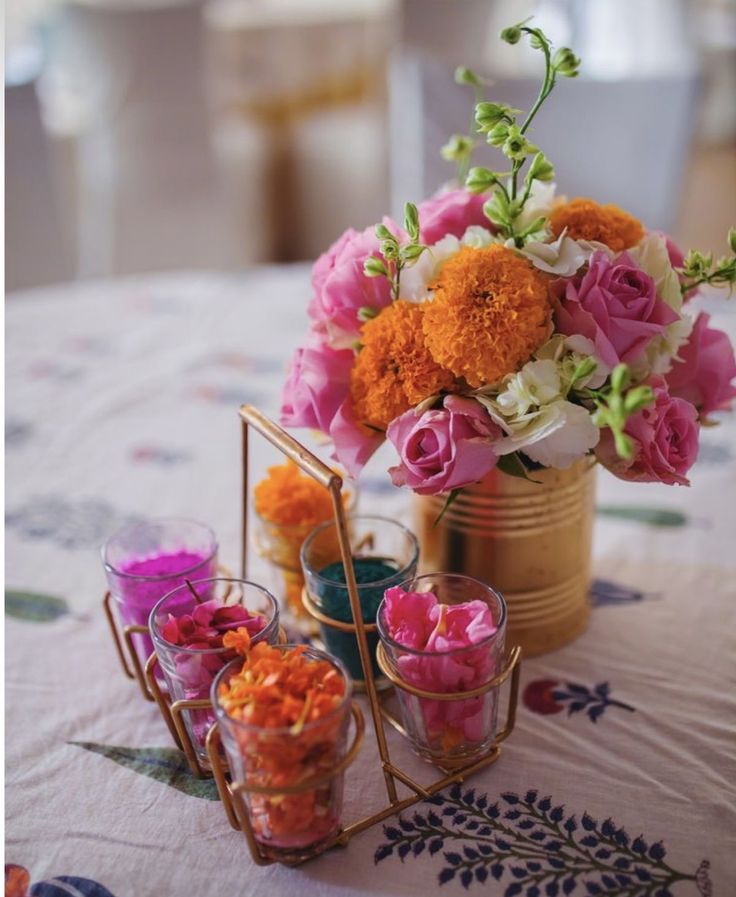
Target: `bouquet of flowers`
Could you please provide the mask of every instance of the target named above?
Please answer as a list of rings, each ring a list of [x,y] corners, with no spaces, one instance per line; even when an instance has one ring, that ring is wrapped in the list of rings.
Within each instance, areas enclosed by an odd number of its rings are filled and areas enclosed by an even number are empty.
[[[395,447],[399,460],[390,470],[392,481],[422,494],[454,493],[484,477],[494,467],[521,477],[541,467],[566,468],[589,453],[621,479],[688,485],[687,473],[697,457],[700,426],[736,396],[734,352],[726,335],[710,326],[708,314],[689,314],[688,304],[701,285],[732,285],[736,280],[736,229],[729,232],[730,255],[717,260],[694,250],[684,256],[665,234],[650,231],[624,210],[587,199],[556,196],[553,164],[529,139],[530,126],[560,77],[576,77],[580,62],[569,48],[554,50],[544,32],[524,22],[502,31],[501,38],[512,45],[525,38],[544,56],[545,74],[537,100],[528,113],[483,98],[484,81],[467,68],[457,69],[456,80],[475,91],[473,133],[453,136],[441,152],[457,163],[459,183],[416,206],[407,203],[402,226],[388,218],[365,232],[348,231],[313,265],[310,338],[295,354],[284,390],[281,419],[284,426],[317,428],[332,439],[337,460],[354,476],[385,438]],[[506,158],[503,172],[471,166],[472,152],[482,136]]]

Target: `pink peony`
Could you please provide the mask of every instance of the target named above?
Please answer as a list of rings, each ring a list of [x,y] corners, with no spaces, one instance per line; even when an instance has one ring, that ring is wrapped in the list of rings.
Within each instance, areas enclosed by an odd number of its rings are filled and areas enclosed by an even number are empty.
[[[385,308],[391,301],[390,286],[385,277],[367,277],[363,271],[364,262],[371,255],[380,257],[378,240],[372,226],[361,232],[349,229],[315,262],[312,273],[313,295],[308,308],[308,313],[315,323],[314,328],[324,333],[329,344],[335,348],[349,348],[358,337],[361,324],[357,315],[361,307],[368,306],[377,309]],[[394,231],[399,232],[387,219],[386,224]]]
[[[336,350],[316,340],[311,344],[296,350],[291,363],[288,376],[283,388],[280,420],[283,425],[289,427],[309,427],[328,433],[336,412],[349,393],[349,379],[354,357],[352,350]]]
[[[630,416],[624,431],[634,441],[634,456],[630,459],[622,459],[617,455],[610,430],[603,430],[595,455],[613,473],[623,480],[688,485],[689,481],[685,476],[697,458],[699,444],[699,430],[696,407],[684,399],[670,396],[664,378],[655,376],[646,381],[654,390],[655,402]]]
[[[442,191],[419,205],[418,210],[420,226],[420,239],[424,244],[433,245],[449,234],[461,239],[468,227],[475,225],[493,229],[491,223],[482,210],[487,196],[473,194],[463,188]]]
[[[678,316],[667,304],[657,297],[654,280],[636,266],[626,252],[612,261],[604,251],[597,251],[592,256],[586,273],[571,279],[558,281],[554,288],[559,300],[555,315],[559,332],[570,336],[579,334],[593,341],[596,357],[611,369],[621,362],[635,361],[654,337],[661,334],[668,325],[678,320]]]
[[[478,481],[496,465],[498,459],[490,443],[502,435],[500,428],[494,423],[484,408],[475,400],[453,396],[447,396],[442,409],[426,411],[418,417],[412,409],[392,421],[386,435],[398,451],[401,463],[389,470],[394,485],[409,487],[419,494],[431,495],[450,491]]]
[[[329,429],[329,434],[333,441],[335,450],[333,455],[352,477],[357,477],[364,466],[383,441],[383,434],[373,431],[357,422],[353,413],[351,400],[348,396],[336,411]]]
[[[675,363],[666,378],[671,395],[688,401],[696,407],[701,417],[705,417],[713,412],[728,409],[736,394],[736,389],[730,383],[736,375],[736,365],[733,348],[727,335],[721,331],[708,326],[710,318],[707,313],[699,313],[687,343],[679,349],[678,354],[682,360]]]

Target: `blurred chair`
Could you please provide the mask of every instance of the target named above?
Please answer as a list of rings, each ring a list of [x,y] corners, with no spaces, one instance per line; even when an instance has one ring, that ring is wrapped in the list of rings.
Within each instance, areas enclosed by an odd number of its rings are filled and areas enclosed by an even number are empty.
[[[693,124],[697,80],[693,53],[688,40],[688,4],[655,0],[617,0],[615,6],[605,0],[592,4],[565,2],[498,4],[493,7],[476,0],[403,0],[403,46],[391,64],[392,205],[396,214],[405,199],[420,200],[453,176],[453,167],[439,157],[440,148],[452,132],[466,133],[472,107],[471,91],[453,84],[454,66],[467,63],[494,80],[486,95],[528,111],[536,96],[543,70],[541,55],[522,46],[508,47],[497,39],[498,29],[536,11],[535,22],[546,29],[557,46],[570,42],[583,60],[583,76],[575,80],[559,79],[556,90],[535,121],[530,133],[556,166],[558,188],[569,196],[590,196],[602,202],[615,202],[643,219],[651,228],[671,229],[676,218]],[[498,151],[484,144],[475,155],[476,163],[500,168],[504,160]],[[670,40],[659,57],[651,53],[651,27]],[[622,54],[612,62],[609,49],[622,41]],[[431,58],[422,45],[432,34]],[[614,11],[618,17],[618,30],[614,29]],[[507,51],[518,52],[514,60]]]
[[[227,189],[211,143],[204,84],[201,10],[198,3],[161,0],[146,5],[118,2],[101,3],[75,2],[62,9],[55,33],[52,65],[46,79],[47,118],[52,129],[72,126],[77,140],[77,186],[79,197],[79,275],[89,276],[183,267],[233,268],[257,260],[238,219],[237,195]],[[251,180],[259,183],[263,153],[250,146]]]

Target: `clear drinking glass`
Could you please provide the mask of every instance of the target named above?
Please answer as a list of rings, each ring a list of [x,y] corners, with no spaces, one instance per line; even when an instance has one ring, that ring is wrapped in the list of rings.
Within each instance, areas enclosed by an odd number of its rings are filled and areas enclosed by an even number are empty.
[[[296,727],[268,728],[252,725],[228,716],[219,700],[219,691],[243,665],[237,660],[222,669],[212,685],[211,698],[234,783],[263,787],[295,786],[330,773],[347,753],[352,687],[350,676],[340,660],[316,649],[304,649],[304,656],[313,661],[327,661],[345,682],[344,695],[339,705],[327,716],[304,724],[297,732]],[[262,794],[247,792],[243,793],[255,837],[265,855],[276,860],[310,855],[318,851],[340,828],[343,797],[344,772],[340,772],[317,787],[291,793]],[[282,652],[293,650],[294,645],[277,646]]]
[[[405,592],[432,592],[442,605],[456,605],[475,600],[483,601],[490,610],[496,631],[485,639],[475,644],[441,653],[416,650],[399,644],[388,634],[385,601],[378,610],[378,632],[391,671],[410,685],[429,692],[445,694],[475,689],[499,674],[503,668],[506,624],[506,606],[502,597],[487,584],[473,578],[457,574],[437,573],[421,576],[400,585]],[[484,754],[490,749],[497,731],[499,686],[476,697],[446,700],[418,697],[398,687],[397,692],[404,727],[415,752],[426,759],[444,766],[462,765]]]
[[[102,558],[110,592],[116,604],[122,624],[147,626],[152,607],[165,595],[188,579],[193,580],[209,579],[216,574],[218,546],[214,532],[203,523],[181,518],[156,518],[126,525],[109,538],[102,548]],[[153,650],[151,639],[145,634],[133,634],[133,644],[143,667]]]
[[[187,584],[174,589],[162,598],[151,611],[149,627],[159,666],[164,676],[171,701],[208,699],[213,681],[220,670],[236,657],[235,650],[224,648],[188,648],[173,644],[164,637],[162,630],[171,617],[178,619],[186,615],[191,615],[203,602],[196,599]],[[240,606],[263,618],[264,626],[252,639],[252,644],[263,640],[274,645],[279,639],[279,612],[276,600],[266,589],[249,581],[226,578],[215,578],[190,582],[199,597],[214,600],[222,607]],[[201,764],[208,765],[205,741],[207,733],[214,720],[212,709],[187,711],[183,715],[184,723]],[[228,626],[233,630],[244,624],[234,622]]]
[[[363,620],[367,624],[374,624],[385,590],[415,576],[419,553],[418,541],[412,532],[396,521],[377,516],[357,515],[346,518]],[[323,614],[336,621],[349,623],[353,621],[338,540],[336,523],[331,521],[315,528],[304,542],[300,553],[309,597]],[[346,632],[320,622],[321,636],[327,650],[341,660],[356,681],[365,680],[354,632]],[[368,631],[367,638],[373,664],[373,671],[381,686],[388,684],[375,663],[375,653],[378,637],[375,631]]]

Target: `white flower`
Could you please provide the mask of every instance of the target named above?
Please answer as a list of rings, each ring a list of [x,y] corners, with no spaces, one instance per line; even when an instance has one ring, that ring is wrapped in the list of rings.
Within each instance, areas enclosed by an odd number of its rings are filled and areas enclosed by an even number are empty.
[[[526,415],[529,410],[551,402],[561,395],[561,382],[556,362],[552,360],[540,360],[527,363],[518,373],[511,375],[504,380],[504,390],[497,395],[496,402],[500,412],[506,419]]]
[[[567,336],[557,333],[534,354],[537,359],[551,359],[557,363],[560,376],[562,381],[564,394],[568,392],[574,380],[574,384],[577,388],[588,387],[595,390],[603,385],[612,369],[595,356],[595,346],[591,340],[579,334]],[[575,374],[581,363],[592,356],[597,364],[590,373],[582,377],[575,378]]]
[[[571,277],[590,257],[593,250],[566,236],[564,230],[554,242],[548,243],[537,241],[529,241],[520,252],[531,261],[533,265],[544,272],[563,277]]]
[[[520,432],[513,437],[529,458],[545,466],[560,469],[566,469],[577,460],[585,456],[599,442],[600,432],[586,408],[561,399],[540,410],[540,415],[547,418],[542,423],[530,422],[524,433],[528,441],[519,443]]]
[[[470,226],[461,239],[451,235],[446,236],[423,252],[415,264],[401,272],[400,298],[413,302],[423,302],[429,298],[429,286],[437,277],[443,265],[464,247],[482,248],[496,242],[497,238],[488,230],[479,226]]]
[[[538,217],[549,217],[555,201],[556,186],[554,182],[544,182],[535,180],[532,185],[531,193],[515,223],[515,230],[520,231],[532,224]]]

